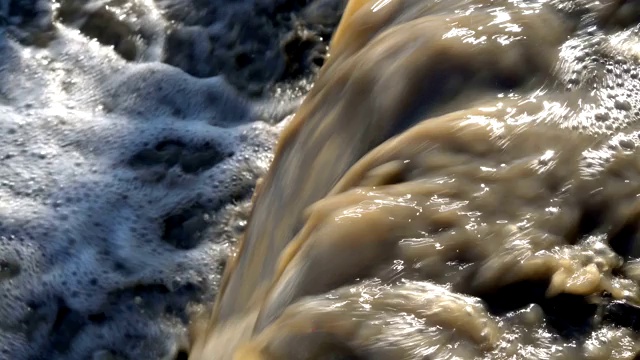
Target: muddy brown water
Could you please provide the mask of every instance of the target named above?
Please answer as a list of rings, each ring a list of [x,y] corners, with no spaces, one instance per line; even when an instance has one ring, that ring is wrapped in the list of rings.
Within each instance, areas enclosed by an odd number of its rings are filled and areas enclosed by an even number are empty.
[[[230,260],[214,310],[195,319],[190,359],[635,359],[640,352],[639,226],[640,222],[640,79],[640,1],[413,0],[351,0],[331,43],[330,54],[312,89],[281,138],[273,164],[256,191],[251,218],[236,257]]]

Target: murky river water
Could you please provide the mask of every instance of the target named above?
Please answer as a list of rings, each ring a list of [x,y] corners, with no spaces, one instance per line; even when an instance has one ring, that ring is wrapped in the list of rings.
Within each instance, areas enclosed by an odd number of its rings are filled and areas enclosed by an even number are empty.
[[[280,139],[273,164],[255,194],[252,214],[236,257],[228,265],[216,306],[210,315],[201,315],[193,333],[192,359],[634,359],[640,351],[637,319],[640,314],[640,271],[638,237],[640,214],[640,79],[640,3],[635,1],[413,0],[351,0],[333,38],[328,58],[309,94]]]

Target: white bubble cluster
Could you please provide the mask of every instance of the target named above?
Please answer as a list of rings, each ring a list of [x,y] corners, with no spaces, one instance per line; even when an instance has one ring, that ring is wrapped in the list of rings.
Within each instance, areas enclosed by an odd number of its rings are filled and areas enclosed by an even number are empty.
[[[257,178],[263,174],[269,164],[278,129],[259,119],[253,105],[238,94],[222,77],[195,78],[177,68],[157,62],[138,63],[125,61],[111,49],[71,29],[57,24],[56,34],[45,48],[21,44],[15,32],[0,27],[0,186],[0,359],[148,359],[173,358],[184,341],[188,306],[212,300],[227,251],[231,221],[219,222],[249,199]]]

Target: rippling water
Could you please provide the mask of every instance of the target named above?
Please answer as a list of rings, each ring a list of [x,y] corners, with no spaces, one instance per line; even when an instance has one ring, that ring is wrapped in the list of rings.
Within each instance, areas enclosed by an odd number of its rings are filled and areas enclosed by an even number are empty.
[[[640,3],[628,1],[597,1],[366,0],[349,2],[331,43],[328,57],[307,97],[280,139],[272,165],[256,191],[252,212],[237,255],[229,262],[215,308],[194,328],[191,358],[196,359],[634,359],[640,350],[636,331],[640,291],[637,284],[638,182],[639,109]]]

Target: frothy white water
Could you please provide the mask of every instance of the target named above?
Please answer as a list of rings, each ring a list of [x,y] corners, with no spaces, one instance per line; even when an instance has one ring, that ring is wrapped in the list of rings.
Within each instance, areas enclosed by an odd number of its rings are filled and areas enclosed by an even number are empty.
[[[169,37],[187,31],[195,38],[213,30],[224,31],[233,15],[256,4],[246,2],[229,8],[225,16],[204,20],[192,19],[197,9],[184,4],[45,2],[23,3],[14,0],[0,2],[0,57],[0,247],[0,359],[140,359],[173,358],[185,341],[188,308],[212,300],[230,244],[243,224],[242,217],[257,178],[265,172],[279,128],[271,125],[286,115],[281,106],[256,106],[229,84],[234,71],[222,68],[199,70],[184,62],[182,69],[159,62],[178,63],[180,41],[169,46]],[[209,66],[204,58],[195,58],[203,67]],[[123,33],[109,38],[109,31]]]

